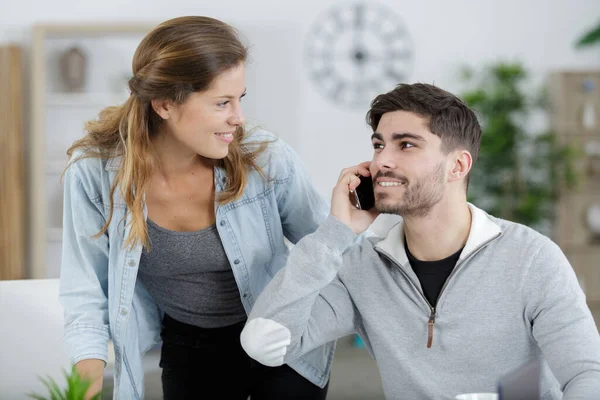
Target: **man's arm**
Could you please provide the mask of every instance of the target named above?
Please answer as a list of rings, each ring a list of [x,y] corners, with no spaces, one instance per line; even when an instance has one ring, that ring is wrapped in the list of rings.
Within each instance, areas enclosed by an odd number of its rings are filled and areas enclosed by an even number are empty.
[[[334,217],[330,216],[315,233],[306,236],[295,245],[290,254],[286,267],[279,271],[258,298],[250,314],[249,319],[241,335],[241,342],[244,349],[250,356],[265,365],[276,366],[286,363],[319,346],[355,332],[355,310],[351,299],[346,288],[337,276],[337,271],[342,268],[347,257],[343,255],[344,250],[353,242],[355,235],[352,231]]]
[[[306,236],[295,245],[291,252],[285,267],[277,273],[258,298],[241,335],[242,346],[251,357],[268,366],[281,365],[321,345],[355,332],[356,311],[349,293],[337,276],[337,272],[369,243],[364,241],[346,250],[360,233],[367,229],[376,217],[378,212],[356,210],[349,201],[348,192],[355,189],[359,182],[356,174],[369,175],[368,165],[363,164],[343,170],[333,191],[331,214],[315,232]]]
[[[541,349],[553,373],[560,382],[565,400],[597,398],[600,393],[600,336],[573,269],[558,246],[549,240],[539,251],[526,279],[524,291],[526,297],[526,314],[532,323],[533,335]]]

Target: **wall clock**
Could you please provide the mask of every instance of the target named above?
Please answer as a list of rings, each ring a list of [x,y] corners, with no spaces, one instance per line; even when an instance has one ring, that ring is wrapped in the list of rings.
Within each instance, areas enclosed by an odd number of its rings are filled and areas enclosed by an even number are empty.
[[[365,109],[376,95],[389,91],[399,83],[407,81],[412,68],[414,54],[412,40],[403,22],[393,10],[373,2],[356,2],[336,5],[329,9],[314,22],[306,38],[305,51],[305,60],[309,76],[318,91],[339,106]]]

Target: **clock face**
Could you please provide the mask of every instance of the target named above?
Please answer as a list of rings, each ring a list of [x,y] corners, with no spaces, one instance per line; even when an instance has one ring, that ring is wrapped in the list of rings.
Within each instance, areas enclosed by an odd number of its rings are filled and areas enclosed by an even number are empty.
[[[411,71],[413,62],[413,52],[412,41],[402,21],[391,9],[369,2],[345,3],[331,8],[314,23],[307,37],[305,55],[309,75],[318,91],[338,105],[354,108],[366,109],[376,95],[390,91],[398,84],[406,81]]]

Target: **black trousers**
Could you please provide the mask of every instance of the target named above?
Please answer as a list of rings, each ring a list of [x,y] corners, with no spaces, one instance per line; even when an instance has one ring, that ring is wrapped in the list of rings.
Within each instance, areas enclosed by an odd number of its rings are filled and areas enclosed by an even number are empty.
[[[223,328],[207,329],[185,324],[165,315],[161,335],[163,340],[160,364],[162,371],[163,396],[165,400],[208,399],[239,400],[278,400],[326,400],[328,386],[322,389],[313,384],[287,365],[276,367],[266,367],[250,358],[244,351],[240,343],[240,334],[244,326],[244,322]]]

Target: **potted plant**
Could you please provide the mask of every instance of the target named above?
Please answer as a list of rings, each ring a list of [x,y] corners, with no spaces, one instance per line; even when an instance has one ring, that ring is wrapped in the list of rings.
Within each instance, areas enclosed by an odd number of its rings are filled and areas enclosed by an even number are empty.
[[[27,395],[31,398],[39,400],[84,400],[87,391],[91,384],[91,381],[80,376],[73,366],[71,373],[63,372],[66,378],[67,384],[66,388],[62,388],[51,378],[40,378],[40,379],[49,392],[44,396],[34,393]],[[89,399],[91,400],[101,400],[101,393],[99,393]]]
[[[461,97],[478,115],[482,128],[482,137],[479,157],[471,172],[472,178],[469,188],[469,201],[473,202],[495,216],[528,225],[550,236],[556,201],[562,188],[575,186],[577,182],[574,166],[575,151],[570,147],[558,143],[553,132],[548,130],[535,132],[529,129],[531,115],[535,112],[546,112],[546,96],[527,87],[527,72],[522,64],[499,62],[476,71],[469,68],[464,69],[463,78],[468,87]]]

